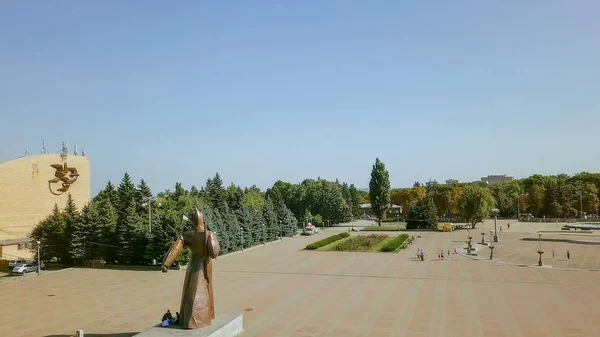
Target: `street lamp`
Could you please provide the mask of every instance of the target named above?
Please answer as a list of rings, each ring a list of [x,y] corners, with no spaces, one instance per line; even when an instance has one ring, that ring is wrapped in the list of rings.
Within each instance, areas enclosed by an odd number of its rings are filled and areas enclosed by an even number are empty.
[[[244,247],[243,232],[243,227],[240,227],[241,235],[240,233],[241,241],[241,248],[242,252],[244,251]]]
[[[267,244],[266,243],[266,239],[265,237],[266,233],[265,229],[265,225],[264,223],[262,224],[263,230],[263,245]]]
[[[542,233],[540,232],[538,232],[539,242],[539,248],[537,252],[538,253],[540,257],[539,256],[538,266],[542,266],[542,255],[544,252],[542,251],[541,244],[541,239]]]
[[[283,229],[282,222],[283,221],[279,220],[280,234],[280,239],[282,242],[283,234]]]
[[[147,201],[147,202],[140,204],[144,207],[146,207],[147,205],[149,212],[149,233],[151,233],[151,203],[156,200],[151,200],[150,197]],[[163,205],[160,203],[161,202],[157,203],[157,207],[161,207]]]
[[[495,216],[494,221],[494,233],[493,242],[498,242],[497,227],[497,216],[499,212],[499,209],[494,209],[491,211],[493,211]]]
[[[37,272],[39,276],[41,274],[40,251],[40,246],[41,242],[39,241],[37,241],[37,261],[38,259],[37,266]]]
[[[490,247],[490,260],[494,259],[493,258],[493,249],[496,247],[492,244],[494,243],[490,244],[489,249]]]
[[[472,236],[470,234],[470,229],[468,229],[467,233],[468,237],[468,241],[466,242],[467,244],[468,254],[472,253],[471,252],[472,246]]]

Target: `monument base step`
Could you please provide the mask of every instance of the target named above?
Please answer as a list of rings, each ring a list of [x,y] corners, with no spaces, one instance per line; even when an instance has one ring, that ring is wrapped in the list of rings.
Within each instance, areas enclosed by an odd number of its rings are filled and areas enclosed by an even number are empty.
[[[232,337],[240,334],[243,330],[243,313],[233,314],[219,313],[221,314],[217,314],[211,325],[207,327],[198,329],[184,329],[177,325],[171,325],[168,327],[161,327],[160,324],[150,329],[135,335],[137,337],[202,337]]]

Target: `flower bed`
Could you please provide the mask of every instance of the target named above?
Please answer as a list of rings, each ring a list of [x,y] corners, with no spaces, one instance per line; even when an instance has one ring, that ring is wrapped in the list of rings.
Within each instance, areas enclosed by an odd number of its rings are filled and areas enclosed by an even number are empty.
[[[331,251],[344,251],[359,252],[363,252],[367,251],[377,244],[389,237],[387,235],[375,234],[370,235],[362,235],[351,237],[347,240],[338,244],[334,247],[332,247]]]
[[[344,232],[343,233],[337,234],[307,245],[305,249],[310,250],[315,250],[321,247],[323,247],[330,244],[334,242],[350,236],[348,233]]]

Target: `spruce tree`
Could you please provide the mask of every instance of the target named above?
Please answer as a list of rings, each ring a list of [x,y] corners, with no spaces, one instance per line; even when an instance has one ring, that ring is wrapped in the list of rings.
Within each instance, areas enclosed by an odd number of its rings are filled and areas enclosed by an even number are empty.
[[[360,196],[358,191],[354,185],[355,184],[350,184],[349,189],[350,201],[348,205],[350,207],[353,217],[356,218],[360,217],[361,213],[360,208]]]
[[[252,221],[253,219],[251,230],[252,240],[255,245],[257,244],[266,243],[267,241],[266,224],[264,219],[260,210],[256,210],[248,207],[252,215]]]
[[[223,214],[224,214],[227,203],[226,191],[223,186],[223,183],[218,173],[216,173],[214,179],[207,179],[206,190],[208,200],[210,204],[213,209],[217,209]]]
[[[118,203],[116,206],[118,217],[118,223],[124,221],[127,216],[128,209],[132,206],[136,207],[135,203],[136,199],[136,189],[134,184],[131,178],[128,173],[125,173],[117,190],[118,199]]]
[[[285,207],[283,211],[282,222],[283,235],[289,237],[295,236],[297,231],[297,221],[292,212],[286,207]]]
[[[97,204],[98,220],[97,219],[100,235],[97,245],[94,248],[92,252],[94,258],[102,258],[110,262],[115,261],[116,257],[116,248],[118,243],[116,230],[117,226],[117,216],[116,211],[113,205],[110,201],[110,199],[103,199]]]
[[[381,225],[381,221],[386,215],[390,207],[390,187],[389,174],[385,167],[384,163],[379,160],[379,158],[376,158],[376,162],[373,166],[371,174],[371,179],[369,185],[369,195],[372,209],[379,221],[379,225]]]
[[[254,245],[253,234],[252,232],[253,230],[254,221],[252,217],[252,214],[249,209],[245,206],[243,202],[242,202],[241,206],[235,210],[235,214],[242,232],[240,233],[243,237],[243,248],[248,248]]]
[[[227,232],[229,236],[229,245],[226,249],[230,252],[236,251],[241,249],[242,243],[240,225],[234,212],[230,210],[226,206],[223,219],[225,226]]]
[[[126,211],[123,219],[117,226],[117,241],[118,245],[117,252],[117,258],[119,262],[127,264],[139,262],[136,258],[138,254],[136,251],[138,240],[138,226],[140,219],[133,205],[130,205]]]
[[[273,206],[273,204],[269,198],[267,198],[263,206],[262,211],[262,215],[266,226],[267,236],[267,241],[271,241],[276,239],[279,237],[280,233],[277,215]]]
[[[80,260],[88,260],[93,258],[94,246],[96,246],[100,238],[100,227],[98,224],[98,214],[97,207],[94,203],[89,203],[83,207],[81,215],[75,225],[71,238],[71,245],[70,254],[73,259]]]
[[[65,223],[63,214],[55,203],[52,213],[34,227],[30,235],[34,242],[41,241],[40,258],[43,261],[47,261],[55,257],[57,257],[61,263],[64,256],[68,256],[68,245],[67,238],[64,234]],[[35,244],[32,248],[33,254],[37,257],[37,247]]]
[[[66,248],[62,257],[63,261],[67,262],[71,256],[70,252],[72,248],[72,243],[70,240],[73,234],[76,225],[79,221],[80,217],[80,214],[75,204],[71,194],[69,193],[65,207],[63,211],[64,227],[63,232],[63,236],[65,240],[69,240],[69,243]]]

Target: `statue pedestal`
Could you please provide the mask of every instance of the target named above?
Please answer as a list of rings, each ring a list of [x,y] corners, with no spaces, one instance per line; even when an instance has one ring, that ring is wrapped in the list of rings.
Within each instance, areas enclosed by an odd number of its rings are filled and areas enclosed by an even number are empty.
[[[183,329],[177,325],[171,325],[168,327],[161,327],[160,324],[150,329],[135,335],[138,337],[188,337],[232,337],[240,334],[243,330],[243,314],[231,314],[222,313],[217,314],[211,325],[207,327],[198,329]]]

